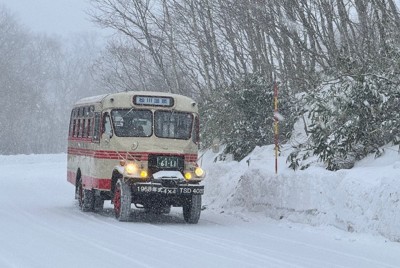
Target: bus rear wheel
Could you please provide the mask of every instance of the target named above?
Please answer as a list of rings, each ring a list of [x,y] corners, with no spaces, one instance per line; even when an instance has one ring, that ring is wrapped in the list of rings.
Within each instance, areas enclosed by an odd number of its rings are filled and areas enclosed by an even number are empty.
[[[183,212],[184,220],[188,223],[193,224],[197,224],[199,220],[201,212],[201,195],[193,195],[186,200],[185,201],[183,205]]]
[[[120,221],[127,221],[129,220],[131,205],[131,190],[128,184],[121,179],[119,179],[115,185],[113,201],[114,207],[115,217]]]
[[[101,212],[103,210],[104,206],[104,200],[100,197],[102,196],[95,196],[94,199],[94,211],[97,212]]]
[[[80,180],[78,184],[77,190],[78,194],[78,198],[79,206],[83,212],[85,212],[92,211],[94,206],[94,197],[93,192],[92,190],[84,189],[82,185],[82,181]]]

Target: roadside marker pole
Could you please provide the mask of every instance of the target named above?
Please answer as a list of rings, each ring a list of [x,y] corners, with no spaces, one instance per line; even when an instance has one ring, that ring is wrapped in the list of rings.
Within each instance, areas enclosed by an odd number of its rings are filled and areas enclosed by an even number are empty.
[[[275,80],[274,85],[274,133],[275,151],[275,174],[279,173],[278,172],[278,153],[279,133],[278,122],[279,124],[278,115],[278,86]]]

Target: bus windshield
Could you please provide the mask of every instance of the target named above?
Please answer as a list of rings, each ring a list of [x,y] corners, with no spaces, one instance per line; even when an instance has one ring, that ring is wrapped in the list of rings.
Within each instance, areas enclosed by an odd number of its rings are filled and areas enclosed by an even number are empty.
[[[123,137],[148,137],[152,135],[152,127],[153,115],[151,111],[149,110],[122,109],[114,109],[111,113],[115,132],[116,136]]]
[[[192,114],[190,113],[171,111],[162,111],[160,110],[155,112],[155,136],[162,138],[168,138],[183,139],[188,140],[191,136],[191,132],[192,128],[193,118]]]
[[[114,109],[111,113],[115,134],[119,137],[150,137],[153,133],[153,114],[151,110],[121,109]],[[191,137],[193,121],[193,117],[191,113],[159,110],[154,113],[154,127],[155,135],[160,138],[168,138],[188,140]]]

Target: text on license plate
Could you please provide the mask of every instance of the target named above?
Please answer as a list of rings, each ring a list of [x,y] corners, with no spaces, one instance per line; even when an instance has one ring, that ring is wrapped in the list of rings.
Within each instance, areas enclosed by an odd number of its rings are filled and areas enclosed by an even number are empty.
[[[171,194],[203,194],[205,189],[201,188],[193,188],[185,187],[177,188],[157,187],[147,185],[145,186],[137,186],[137,190],[138,192],[147,193],[152,193]]]
[[[157,158],[157,167],[160,168],[177,168],[178,166],[178,159],[177,157],[159,156]]]
[[[178,192],[178,188],[170,188],[162,187],[144,186],[138,186],[137,190],[140,192],[149,193],[156,193],[173,194],[177,194]]]

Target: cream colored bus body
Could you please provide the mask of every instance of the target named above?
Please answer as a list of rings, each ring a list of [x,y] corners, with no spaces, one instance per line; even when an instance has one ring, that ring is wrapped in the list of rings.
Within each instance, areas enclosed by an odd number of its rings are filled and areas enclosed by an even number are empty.
[[[80,100],[75,104],[74,108],[87,107],[92,110],[87,120],[91,119],[90,133],[92,133],[92,137],[74,137],[70,135],[68,142],[68,181],[75,185],[80,179],[84,189],[95,190],[99,192],[106,192],[111,190],[113,173],[117,170],[121,160],[132,161],[137,162],[144,171],[148,168],[148,161],[149,155],[155,154],[164,155],[174,155],[184,157],[184,172],[193,172],[197,165],[198,145],[198,141],[193,136],[186,140],[156,137],[153,129],[151,137],[119,137],[114,134],[110,137],[102,128],[103,116],[106,113],[110,113],[114,109],[120,108],[137,109],[145,109],[153,112],[161,110],[181,112],[189,112],[193,117],[193,128],[196,128],[195,123],[198,118],[198,108],[196,102],[189,98],[184,96],[166,93],[154,92],[133,91],[127,92],[104,95],[86,98]],[[173,107],[154,106],[136,105],[132,100],[134,96],[147,96],[173,98]],[[93,124],[95,119],[92,113],[100,113],[100,135],[98,142],[93,140]],[[198,183],[202,178],[195,178],[187,183]],[[71,117],[70,130],[71,135],[73,121]],[[194,129],[191,135],[197,135]]]

